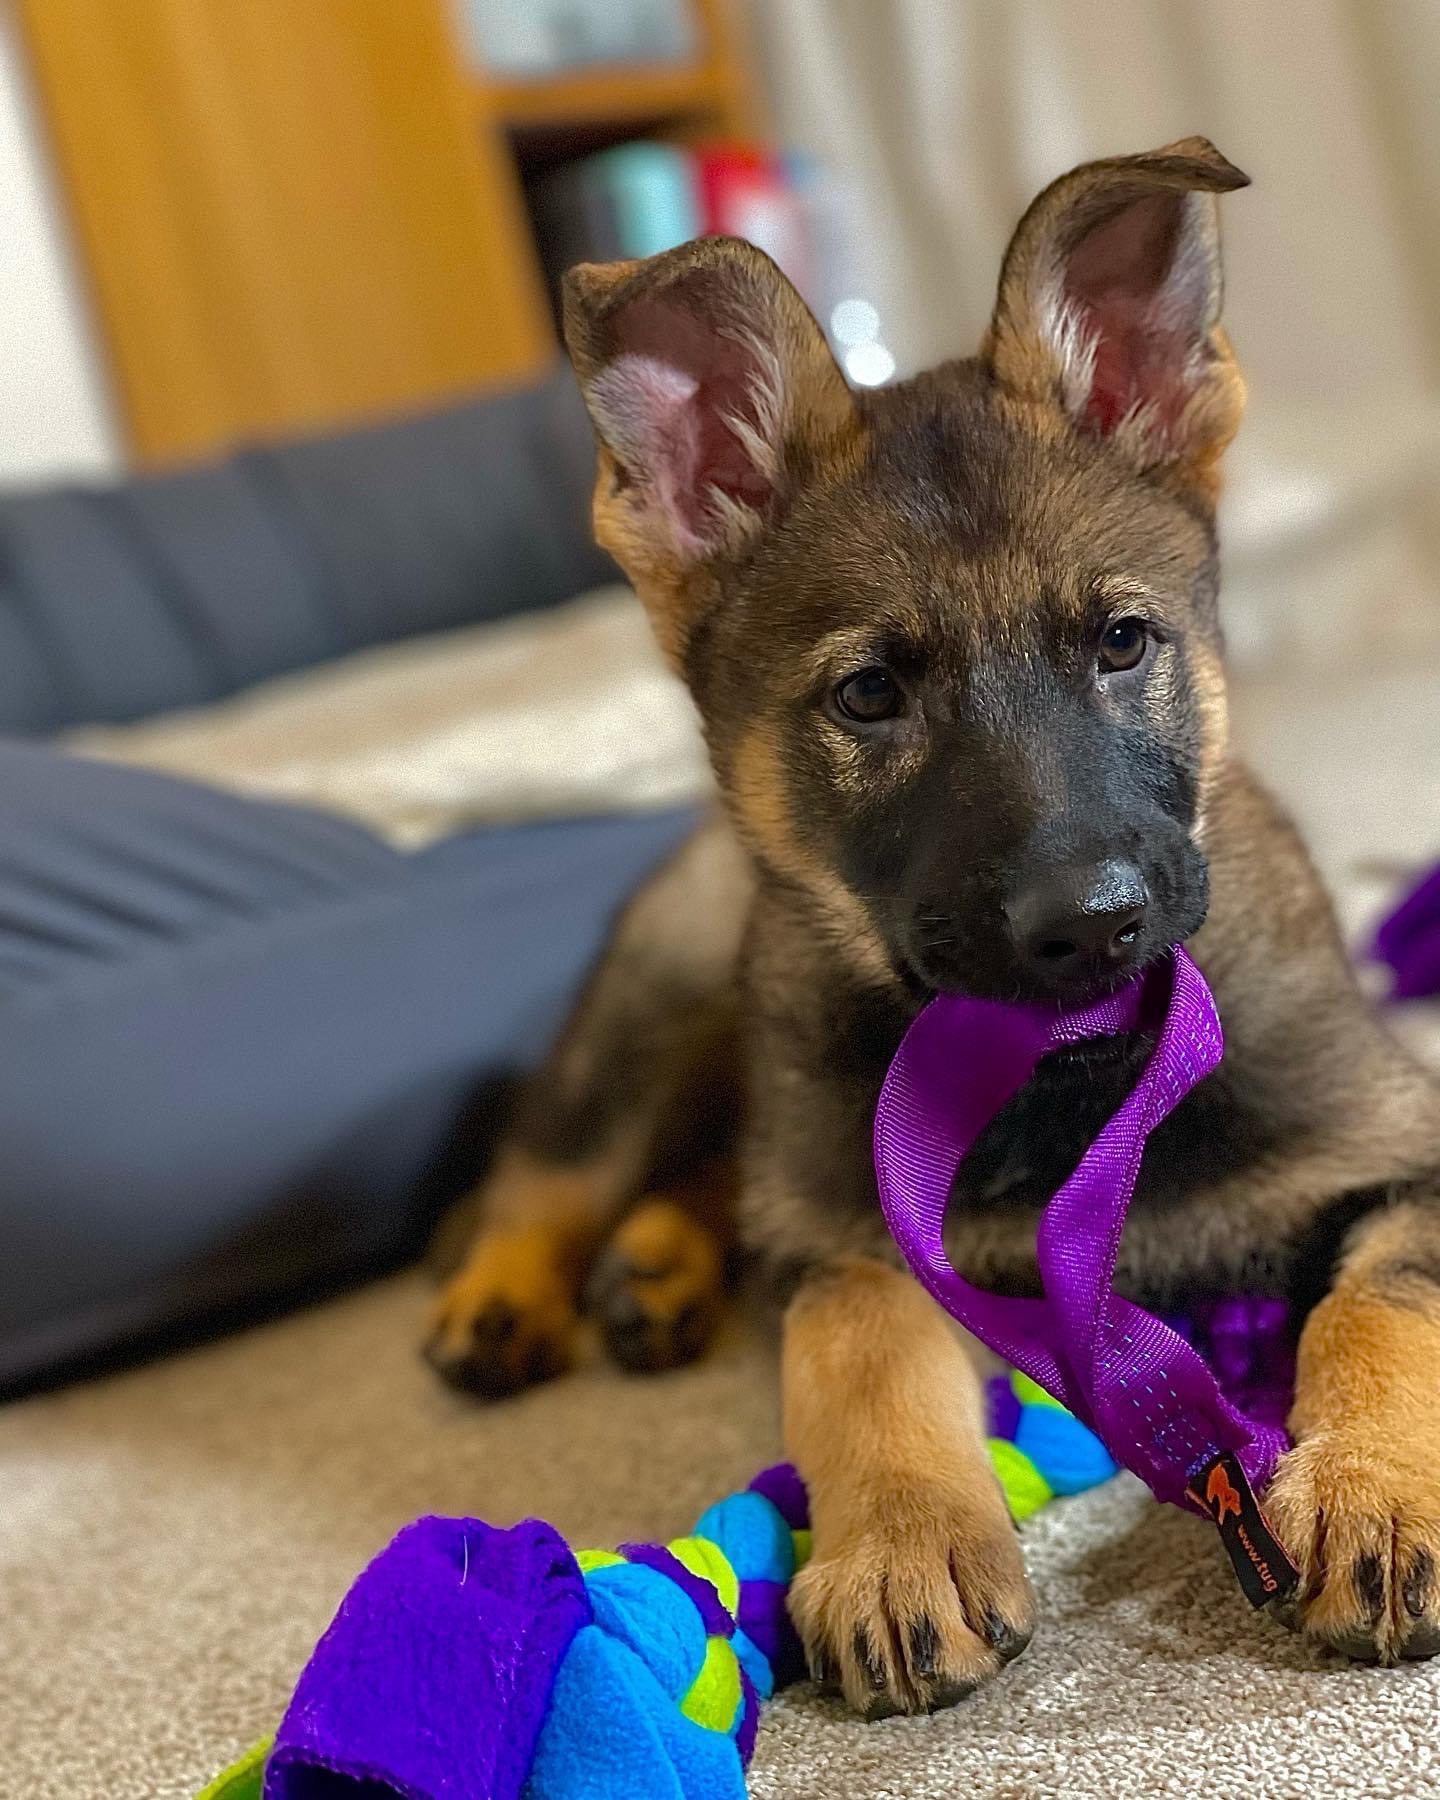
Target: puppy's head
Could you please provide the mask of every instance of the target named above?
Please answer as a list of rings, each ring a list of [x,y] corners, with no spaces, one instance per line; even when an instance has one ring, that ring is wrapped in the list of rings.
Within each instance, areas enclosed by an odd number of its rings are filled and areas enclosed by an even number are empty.
[[[818,929],[841,933],[857,959],[932,987],[1003,996],[1081,996],[1111,984],[1197,928],[1205,914],[1204,805],[1225,746],[1213,521],[1218,458],[1239,423],[1244,389],[1219,324],[1221,283],[1214,197],[1247,179],[1201,138],[1153,153],[1085,165],[1046,189],[1023,217],[1004,259],[993,320],[979,355],[878,393],[852,394],[812,317],[770,260],[745,243],[712,237],[640,263],[580,267],[568,279],[566,335],[600,442],[596,529],[643,596],[663,648],[691,685],[736,825],[763,867],[813,900]]]

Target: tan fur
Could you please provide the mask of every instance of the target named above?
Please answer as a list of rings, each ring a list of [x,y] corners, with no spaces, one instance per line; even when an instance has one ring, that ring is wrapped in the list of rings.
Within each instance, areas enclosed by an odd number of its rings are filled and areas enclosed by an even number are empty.
[[[782,750],[772,730],[761,720],[746,731],[736,750],[726,783],[730,810],[740,836],[762,863],[810,895],[828,918],[837,941],[844,944],[858,975],[867,979],[889,979],[890,964],[863,904],[824,861],[807,853],[787,802]]]
[[[440,1366],[469,1362],[479,1344],[488,1352],[490,1383],[498,1393],[523,1384],[533,1371],[556,1373],[572,1366],[578,1322],[576,1299],[584,1270],[604,1224],[611,1197],[607,1171],[598,1163],[567,1170],[545,1165],[515,1146],[509,1147],[488,1184],[484,1201],[486,1223],[462,1265],[443,1288],[433,1311],[429,1355]]]
[[[817,1674],[837,1681],[853,1707],[874,1714],[947,1703],[992,1674],[1024,1644],[1033,1624],[1033,1605],[1017,1540],[984,1447],[981,1388],[974,1366],[947,1320],[913,1281],[878,1263],[858,1260],[838,1265],[797,1297],[787,1314],[782,1369],[786,1450],[807,1475],[814,1537],[812,1557],[793,1585],[792,1606]]]
[[[434,1307],[430,1354],[440,1364],[469,1356],[479,1340],[491,1337],[488,1326],[494,1320],[493,1342],[487,1344],[506,1379],[503,1387],[519,1386],[539,1373],[560,1373],[572,1365],[577,1317],[574,1304],[575,1283],[569,1269],[571,1245],[549,1225],[488,1230],[460,1271],[446,1284]]]
[[[1217,785],[1222,778],[1230,746],[1229,710],[1226,679],[1220,654],[1202,642],[1193,648],[1192,687],[1200,705],[1202,724],[1202,746],[1200,759],[1195,833],[1198,842],[1206,845],[1210,811]]]

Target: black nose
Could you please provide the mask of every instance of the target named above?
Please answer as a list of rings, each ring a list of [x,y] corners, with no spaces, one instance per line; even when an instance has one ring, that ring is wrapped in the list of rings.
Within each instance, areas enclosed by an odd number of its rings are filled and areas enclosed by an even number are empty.
[[[1135,865],[1116,858],[1094,864],[1076,865],[1046,872],[1016,893],[1004,910],[1016,949],[1032,972],[1051,981],[1117,971],[1133,960],[1142,932],[1148,896],[1143,876]]]

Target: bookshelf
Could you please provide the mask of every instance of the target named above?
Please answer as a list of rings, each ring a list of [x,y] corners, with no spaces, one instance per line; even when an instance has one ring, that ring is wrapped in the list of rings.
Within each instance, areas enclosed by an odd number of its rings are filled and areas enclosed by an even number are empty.
[[[693,0],[698,53],[690,65],[607,65],[531,81],[476,68],[460,48],[447,0],[126,0],[16,0],[31,80],[120,418],[136,465],[165,465],[243,440],[345,426],[535,378],[559,353],[524,188],[533,169],[632,137],[753,139],[762,125],[738,0]]]
[[[538,129],[587,133],[600,126],[645,131],[652,135],[715,136],[749,140],[760,132],[761,122],[737,0],[692,0],[699,52],[693,64],[606,64],[537,79],[478,76],[484,110],[512,131],[521,134]]]
[[[541,80],[497,79],[485,87],[486,103],[507,127],[518,132],[539,127],[558,129],[610,125],[658,127],[663,130],[667,125],[701,126],[723,132],[731,108],[712,71],[705,67],[672,69],[630,65]]]

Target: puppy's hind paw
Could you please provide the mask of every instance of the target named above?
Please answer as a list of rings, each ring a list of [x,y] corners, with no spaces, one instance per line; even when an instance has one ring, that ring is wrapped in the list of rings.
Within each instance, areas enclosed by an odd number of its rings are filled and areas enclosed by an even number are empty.
[[[566,1371],[574,1361],[578,1318],[570,1279],[557,1262],[553,1234],[534,1229],[486,1233],[461,1271],[444,1288],[435,1307],[424,1355],[448,1385],[482,1398],[499,1399]]]
[[[680,1366],[703,1354],[720,1319],[725,1297],[725,1251],[714,1233],[682,1205],[660,1194],[641,1200],[619,1226],[594,1266],[586,1290],[586,1306],[597,1318],[606,1347],[618,1365],[633,1372],[652,1373]]]

